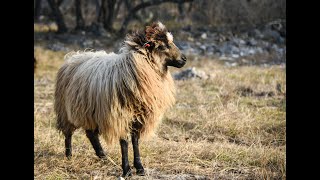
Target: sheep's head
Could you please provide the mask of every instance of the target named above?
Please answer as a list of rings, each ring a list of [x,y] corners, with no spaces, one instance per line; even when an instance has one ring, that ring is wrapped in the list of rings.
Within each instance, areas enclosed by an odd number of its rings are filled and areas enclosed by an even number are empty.
[[[186,63],[186,56],[181,53],[179,48],[175,45],[173,41],[173,37],[171,33],[167,31],[166,27],[160,22],[156,22],[150,26],[146,26],[144,32],[137,32],[127,38],[126,44],[136,51],[141,52],[141,50],[148,53],[153,57],[154,63],[158,64],[164,67],[171,66],[179,68],[183,67]]]
[[[186,56],[181,53],[179,48],[175,45],[173,41],[173,37],[171,33],[167,31],[166,27],[160,22],[156,22],[158,23],[153,23],[151,26],[147,26],[145,30],[145,37],[147,41],[143,46],[143,47],[153,51],[153,53],[157,54],[160,58],[160,61],[166,66],[171,66],[179,68],[183,67],[186,63]]]

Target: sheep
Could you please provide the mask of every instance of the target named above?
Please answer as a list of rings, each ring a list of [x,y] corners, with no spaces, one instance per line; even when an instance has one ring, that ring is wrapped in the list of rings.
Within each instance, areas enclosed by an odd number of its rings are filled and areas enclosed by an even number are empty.
[[[71,52],[65,55],[65,62],[58,71],[56,80],[54,98],[55,98],[54,107],[57,123],[57,128],[65,137],[65,154],[67,158],[71,158],[72,154],[71,141],[73,132],[79,128],[83,128],[96,154],[100,158],[105,158],[106,155],[100,144],[99,135],[103,137],[107,144],[111,144],[116,141],[120,141],[121,148],[123,177],[132,175],[128,160],[128,140],[131,135],[134,154],[134,165],[137,175],[144,175],[145,173],[140,159],[139,146],[139,139],[147,137],[153,134],[163,115],[168,108],[172,107],[175,102],[175,89],[173,79],[168,69],[168,66],[179,68],[183,67],[186,63],[186,56],[181,53],[178,47],[174,44],[172,35],[161,22],[154,22],[150,26],[146,26],[144,31],[137,31],[127,35],[118,54],[101,51],[85,51]]]

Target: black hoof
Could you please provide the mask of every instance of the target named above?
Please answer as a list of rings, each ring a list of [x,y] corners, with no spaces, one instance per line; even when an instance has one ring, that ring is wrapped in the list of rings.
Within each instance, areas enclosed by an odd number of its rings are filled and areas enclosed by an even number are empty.
[[[65,154],[68,160],[70,160],[72,157],[72,153],[69,151],[68,150]]]
[[[66,156],[67,159],[70,160],[72,159],[72,155],[70,155]]]
[[[129,170],[123,171],[122,177],[125,177],[132,176],[132,174],[131,169],[127,169]]]
[[[95,154],[101,159],[105,159],[106,158],[106,154],[103,152],[99,152],[101,153]]]
[[[140,176],[145,176],[145,172],[144,169],[137,169],[136,174]]]

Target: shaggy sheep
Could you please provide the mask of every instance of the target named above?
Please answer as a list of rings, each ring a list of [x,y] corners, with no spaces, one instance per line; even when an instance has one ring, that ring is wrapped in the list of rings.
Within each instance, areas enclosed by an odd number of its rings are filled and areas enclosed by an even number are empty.
[[[71,146],[71,140],[73,132],[78,128],[83,128],[94,149],[97,156],[101,158],[105,157],[105,153],[102,148],[99,139],[101,134],[108,144],[112,143],[120,140],[122,159],[123,176],[131,175],[131,172],[128,160],[128,135],[131,135],[134,154],[134,165],[139,175],[144,175],[144,169],[141,163],[138,144],[139,138],[151,135],[164,113],[169,107],[173,105],[175,100],[174,96],[175,92],[174,83],[171,75],[168,70],[168,66],[180,68],[184,66],[186,62],[186,57],[182,54],[177,46],[173,42],[173,36],[160,21],[145,28],[145,31],[139,31],[127,36],[121,49],[119,54],[111,53],[100,51],[70,52],[65,57],[65,62],[58,72],[56,82],[54,111],[55,110],[57,117],[57,129],[63,133],[65,137],[65,153],[68,158],[72,157]]]

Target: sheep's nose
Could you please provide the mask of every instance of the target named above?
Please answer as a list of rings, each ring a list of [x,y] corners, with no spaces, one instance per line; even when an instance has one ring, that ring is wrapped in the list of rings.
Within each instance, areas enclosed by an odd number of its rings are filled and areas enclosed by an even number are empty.
[[[186,56],[183,54],[182,53],[181,58],[184,62],[185,61],[187,60]]]

